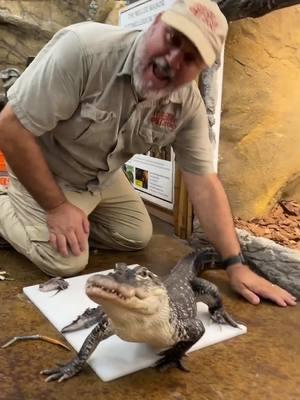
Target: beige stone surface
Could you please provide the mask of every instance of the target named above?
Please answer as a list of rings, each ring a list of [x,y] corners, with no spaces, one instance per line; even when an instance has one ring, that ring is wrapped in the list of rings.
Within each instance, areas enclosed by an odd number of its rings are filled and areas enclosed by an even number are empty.
[[[125,6],[126,4],[127,3],[123,0],[119,0],[121,1],[114,1],[114,5],[110,12],[105,20],[105,23],[113,25],[118,25],[119,23],[119,10]]]
[[[286,197],[300,200],[300,115],[299,111],[300,97],[300,7],[298,6],[275,12],[259,19],[242,20],[231,24],[226,48],[221,136],[220,165],[220,175],[226,188],[235,215],[245,218],[265,215],[278,199]]]
[[[97,11],[95,16],[95,20],[99,22],[104,22],[106,19],[110,13],[114,8],[117,2],[118,4],[119,2],[120,1],[112,0],[96,0],[97,8],[98,6]],[[119,21],[116,21],[116,25],[117,23]]]

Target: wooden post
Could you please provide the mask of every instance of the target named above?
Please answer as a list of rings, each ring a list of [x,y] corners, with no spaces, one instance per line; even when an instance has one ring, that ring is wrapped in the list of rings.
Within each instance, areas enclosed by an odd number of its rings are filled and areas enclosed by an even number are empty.
[[[182,239],[186,239],[190,236],[192,232],[193,214],[192,209],[192,205],[188,197],[187,191],[183,181],[181,171],[176,167],[175,186],[175,197],[174,218],[174,222],[175,234]]]

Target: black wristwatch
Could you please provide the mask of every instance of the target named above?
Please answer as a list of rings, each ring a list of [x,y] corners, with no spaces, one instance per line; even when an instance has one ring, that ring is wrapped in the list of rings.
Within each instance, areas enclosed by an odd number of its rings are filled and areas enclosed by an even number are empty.
[[[240,264],[247,265],[247,263],[242,253],[237,254],[239,255],[232,256],[224,260],[223,261],[223,266],[225,269],[232,265],[236,264]]]

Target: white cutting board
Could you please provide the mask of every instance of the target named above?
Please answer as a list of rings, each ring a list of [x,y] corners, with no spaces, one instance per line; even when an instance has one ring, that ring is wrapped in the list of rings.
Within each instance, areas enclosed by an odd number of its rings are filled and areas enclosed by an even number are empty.
[[[88,363],[98,376],[104,381],[109,381],[145,368],[152,366],[159,357],[155,353],[149,346],[139,343],[132,343],[126,342],[114,335],[101,343],[96,349],[88,361]],[[56,291],[48,292],[41,292],[38,285],[23,288],[24,292],[28,297],[59,331],[65,326],[75,319],[89,307],[95,307],[96,305],[93,301],[89,299],[85,293],[85,284],[88,277],[96,273],[66,279],[69,283],[69,287],[53,296]],[[198,315],[204,324],[206,329],[205,333],[202,337],[189,351],[194,351],[207,346],[229,339],[247,332],[247,327],[240,325],[240,329],[225,325],[219,325],[211,321],[209,315],[207,306],[202,303],[198,303]],[[78,353],[86,337],[93,328],[88,328],[80,331],[64,334],[65,338]],[[55,363],[61,360],[55,360],[53,365],[43,365],[44,369],[55,367]],[[112,270],[98,272],[104,275]]]

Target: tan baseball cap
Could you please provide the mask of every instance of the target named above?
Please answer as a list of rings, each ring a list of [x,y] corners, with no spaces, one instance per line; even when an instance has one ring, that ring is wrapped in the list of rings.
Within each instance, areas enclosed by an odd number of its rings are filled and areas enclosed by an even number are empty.
[[[220,10],[217,4],[210,0],[176,0],[166,11],[162,13],[161,18],[165,23],[182,33],[196,46],[205,63],[208,67],[212,66],[220,53],[225,41],[228,29],[228,25],[225,17]]]

